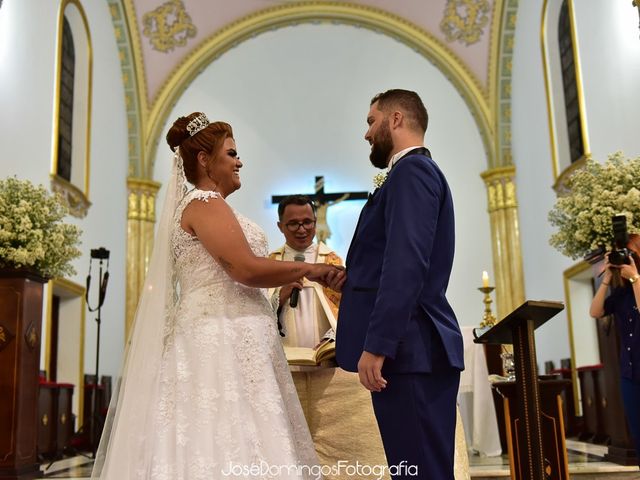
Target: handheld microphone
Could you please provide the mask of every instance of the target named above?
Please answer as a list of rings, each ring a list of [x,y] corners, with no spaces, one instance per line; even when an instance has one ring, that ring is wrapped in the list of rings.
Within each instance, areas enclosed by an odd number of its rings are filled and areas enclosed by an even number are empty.
[[[296,308],[299,300],[300,289],[296,288],[295,287],[292,291],[290,298],[289,305],[292,308]],[[306,257],[302,254],[296,254],[294,258],[294,261],[299,262],[304,262]]]

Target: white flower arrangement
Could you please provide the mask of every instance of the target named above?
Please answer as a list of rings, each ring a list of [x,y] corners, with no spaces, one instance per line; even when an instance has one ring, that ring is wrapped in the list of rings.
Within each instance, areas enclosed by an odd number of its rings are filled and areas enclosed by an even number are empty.
[[[566,183],[569,193],[560,197],[548,215],[549,222],[559,230],[550,237],[550,244],[565,255],[575,259],[582,257],[601,247],[610,249],[613,237],[611,220],[614,215],[622,214],[626,216],[628,233],[640,233],[640,157],[633,159],[626,158],[620,151],[609,157],[605,163],[601,164],[591,159],[586,160],[584,167],[569,177]]]
[[[70,262],[81,254],[77,247],[81,231],[77,226],[60,222],[68,212],[57,195],[52,195],[42,186],[35,186],[29,181],[10,177],[0,181],[0,268],[28,269],[36,272],[46,278],[55,278],[76,273]]]

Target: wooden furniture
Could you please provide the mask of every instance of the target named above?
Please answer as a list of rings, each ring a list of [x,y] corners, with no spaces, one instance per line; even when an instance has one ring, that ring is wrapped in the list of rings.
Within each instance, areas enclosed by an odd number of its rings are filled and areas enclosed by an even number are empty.
[[[511,467],[511,478],[516,479],[539,480],[568,478],[568,471],[553,470],[549,473],[555,476],[548,477],[549,462],[559,466],[566,465],[566,450],[555,444],[552,452],[543,448],[543,437],[541,417],[540,390],[538,380],[534,330],[554,316],[565,307],[560,302],[534,301],[527,301],[474,341],[478,343],[493,344],[513,344],[516,380],[515,385],[517,408],[518,428],[510,433],[519,446],[517,459],[513,450],[509,452]]]
[[[502,376],[504,374],[502,366],[502,361],[500,357],[501,351],[501,345],[488,344],[484,344],[485,357],[486,359],[488,373]],[[504,409],[504,405],[501,397],[495,389],[491,389],[496,416],[499,421],[497,422],[501,447],[503,452],[507,452],[507,434],[504,423],[502,420],[505,416]]]
[[[74,385],[63,383],[41,381],[39,387],[38,433],[37,444],[38,456],[51,459],[61,457],[64,450],[69,444],[74,431],[74,420],[72,410],[72,406]]]
[[[109,375],[102,375],[100,378],[100,385],[104,387],[103,410],[105,410],[103,413],[106,417],[106,411],[110,403],[112,394],[112,377]]]
[[[39,386],[38,405],[38,425],[37,448],[38,455],[49,458],[56,456],[56,412],[57,394],[58,390],[54,382],[40,382]]]
[[[75,429],[75,425],[74,416],[72,412],[74,385],[66,383],[58,383],[58,401],[56,415],[56,442],[59,453],[63,453],[64,448],[69,445]]]
[[[0,363],[0,478],[4,480],[27,480],[40,477],[40,473],[37,455],[38,415],[38,387],[42,314],[43,286],[45,279],[31,273],[12,270],[0,271]]]
[[[603,366],[602,377],[600,385],[602,396],[602,417],[603,429],[607,434],[610,440],[607,453],[605,457],[607,461],[624,465],[637,465],[636,452],[625,415],[620,386],[620,368],[619,364],[620,342],[616,327],[612,316],[597,320],[597,328],[600,358]]]
[[[567,456],[557,454],[561,452],[566,452],[562,394],[570,387],[571,381],[560,379],[553,375],[545,376],[539,379],[541,423],[541,430],[544,458],[544,474],[547,479],[569,480],[568,461]],[[504,398],[505,418],[506,429],[510,434],[508,438],[508,449],[510,458],[511,478],[536,478],[534,477],[525,477],[523,461],[528,453],[518,439],[518,431],[523,429],[523,420],[517,412],[520,399],[516,381],[494,383],[493,388]]]
[[[578,377],[580,382],[580,391],[582,410],[584,423],[579,438],[584,441],[595,443],[607,443],[608,438],[604,430],[603,413],[603,395],[602,391],[603,383],[603,365],[598,364],[596,365],[583,366],[577,368]]]
[[[565,431],[566,437],[574,437],[579,435],[583,427],[581,416],[578,418],[575,407],[575,401],[571,367],[567,368],[562,368],[551,370],[550,374],[555,375],[570,382],[570,386],[562,392],[563,408],[563,417],[565,420]]]

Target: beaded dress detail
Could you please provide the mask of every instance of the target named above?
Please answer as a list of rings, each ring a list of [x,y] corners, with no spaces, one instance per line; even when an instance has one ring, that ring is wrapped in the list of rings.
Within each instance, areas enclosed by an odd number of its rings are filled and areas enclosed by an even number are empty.
[[[171,244],[175,262],[177,302],[165,325],[163,354],[160,368],[157,399],[152,408],[157,410],[151,469],[139,477],[160,480],[207,480],[221,478],[306,478],[304,468],[295,471],[279,469],[275,466],[317,465],[318,461],[281,345],[274,312],[264,289],[250,288],[234,281],[206,250],[196,237],[183,230],[179,224],[184,210],[191,201],[225,201],[218,193],[195,189],[187,194],[176,208]],[[265,257],[268,253],[265,234],[256,224],[234,211],[254,255]],[[264,468],[256,477],[247,469],[260,465]]]

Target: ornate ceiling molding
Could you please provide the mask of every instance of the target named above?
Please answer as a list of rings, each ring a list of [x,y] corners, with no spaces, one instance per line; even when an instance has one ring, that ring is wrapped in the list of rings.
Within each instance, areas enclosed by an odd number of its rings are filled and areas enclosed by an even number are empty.
[[[518,0],[509,0],[504,6],[504,10],[501,14],[501,25],[495,48],[499,52],[496,67],[492,65],[491,70],[496,77],[492,83],[496,89],[496,106],[494,112],[495,123],[496,161],[494,167],[505,167],[513,164],[511,143],[511,86],[513,54],[515,42],[515,31],[517,16]]]
[[[447,4],[445,10],[443,19],[440,24],[440,28],[448,42],[453,42],[457,41],[463,43],[467,46],[478,42],[485,32],[484,31],[489,23],[489,14],[491,11],[491,3],[487,0],[447,0]],[[465,15],[460,14],[461,9],[464,9]]]
[[[305,2],[285,4],[259,11],[230,24],[205,40],[180,63],[165,82],[151,105],[145,140],[145,149],[150,159],[154,157],[157,140],[171,108],[200,71],[222,54],[240,43],[261,33],[304,23],[326,23],[352,25],[380,32],[405,44],[425,57],[445,74],[464,98],[478,125],[489,158],[494,158],[493,135],[493,125],[488,99],[488,93],[460,59],[443,43],[432,35],[404,19],[375,8],[352,4],[332,2]]]
[[[167,52],[179,47],[183,47],[187,44],[187,40],[196,36],[197,30],[185,8],[184,3],[180,0],[169,0],[155,9],[144,14],[142,19],[143,29],[143,35],[149,39],[154,49],[161,52]]]
[[[153,162],[159,136],[171,108],[202,69],[221,55],[244,41],[262,33],[304,23],[326,23],[351,25],[372,30],[400,41],[419,53],[441,70],[461,94],[475,119],[482,136],[488,160],[488,169],[511,164],[510,106],[511,90],[511,57],[513,53],[515,24],[518,0],[495,0],[492,13],[488,84],[484,86],[459,57],[441,40],[405,19],[374,7],[338,2],[314,1],[287,3],[255,12],[229,24],[202,41],[177,65],[162,85],[152,102],[148,104],[145,70],[140,43],[141,39],[133,0],[108,0],[113,18],[123,71],[129,128],[130,177],[153,179]],[[480,5],[481,0],[455,0],[468,1]]]
[[[128,177],[138,177],[144,174],[143,128],[145,115],[144,104],[144,90],[141,86],[141,66],[137,63],[132,39],[136,36],[131,34],[124,9],[120,0],[108,0],[120,59],[125,98],[125,105],[127,117],[128,145],[129,162]]]

